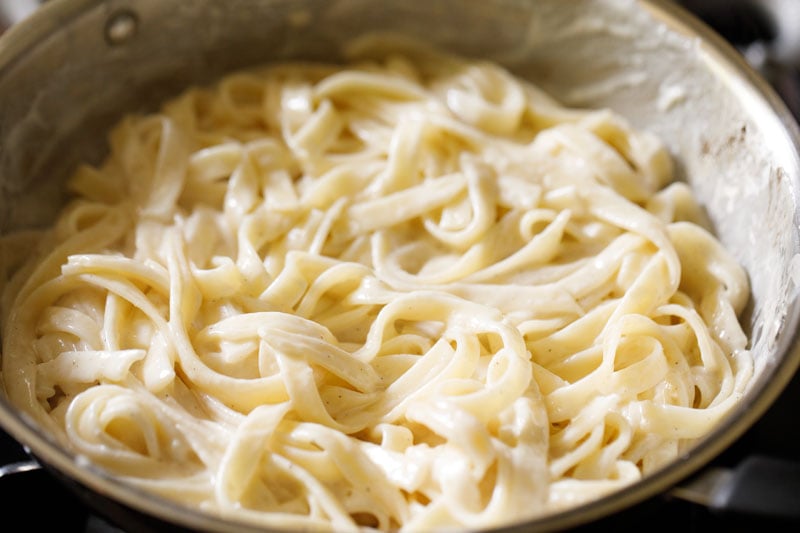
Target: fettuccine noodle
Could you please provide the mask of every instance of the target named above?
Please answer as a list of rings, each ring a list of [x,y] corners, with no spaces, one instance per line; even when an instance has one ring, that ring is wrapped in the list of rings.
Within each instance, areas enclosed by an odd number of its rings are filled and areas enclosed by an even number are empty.
[[[71,449],[128,482],[199,509],[269,527],[351,531],[368,528],[407,531],[490,528],[569,508],[624,487],[670,462],[710,430],[742,395],[753,369],[738,317],[750,295],[746,274],[711,234],[689,186],[674,181],[670,157],[662,142],[607,110],[568,109],[496,64],[433,52],[405,51],[339,65],[291,62],[230,74],[211,87],[191,88],[153,114],[128,115],[112,132],[108,159],[100,166],[80,166],[69,185],[74,195],[51,229],[37,233],[38,245],[27,262],[10,265],[2,301],[4,386],[11,401],[35,418]],[[6,258],[33,238],[30,232],[3,239]]]

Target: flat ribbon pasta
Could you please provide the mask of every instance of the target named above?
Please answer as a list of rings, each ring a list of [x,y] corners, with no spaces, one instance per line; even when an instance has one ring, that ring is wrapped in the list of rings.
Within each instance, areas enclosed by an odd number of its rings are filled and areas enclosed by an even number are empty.
[[[39,232],[28,261],[4,261],[2,375],[9,398],[76,452],[128,482],[211,513],[276,529],[421,531],[495,527],[575,506],[628,485],[675,459],[712,428],[739,399],[753,371],[747,341],[737,318],[748,300],[748,280],[743,270],[704,226],[702,210],[686,185],[672,182],[671,158],[659,141],[608,110],[569,110],[496,64],[410,49],[339,64],[283,63],[231,74],[210,87],[192,88],[150,115],[129,115],[110,134],[111,153],[102,165],[79,167],[69,184],[74,196],[52,228]],[[23,237],[4,236],[3,252],[23,250]]]

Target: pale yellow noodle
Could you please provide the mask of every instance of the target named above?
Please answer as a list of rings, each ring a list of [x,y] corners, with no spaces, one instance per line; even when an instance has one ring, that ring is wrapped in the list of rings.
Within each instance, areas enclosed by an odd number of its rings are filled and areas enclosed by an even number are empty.
[[[608,110],[569,110],[497,65],[426,51],[407,51],[341,65],[279,64],[230,75],[209,88],[192,88],[153,114],[127,116],[111,134],[111,153],[100,167],[79,167],[70,183],[74,197],[25,264],[8,260],[2,302],[4,387],[11,401],[56,433],[66,446],[135,485],[212,513],[278,528],[422,531],[500,526],[574,506],[630,484],[673,460],[712,428],[742,395],[752,372],[747,340],[736,318],[749,298],[747,276],[704,225],[702,210],[684,184],[673,184],[670,157],[660,142]],[[24,249],[22,238],[6,236],[2,256]]]

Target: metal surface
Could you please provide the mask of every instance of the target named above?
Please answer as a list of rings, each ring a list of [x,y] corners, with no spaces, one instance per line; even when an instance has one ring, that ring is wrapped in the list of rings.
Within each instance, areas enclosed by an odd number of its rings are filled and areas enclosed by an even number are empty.
[[[691,480],[673,489],[672,493],[677,497],[711,508],[717,508],[717,495],[731,482],[734,477],[733,473],[730,469],[718,468],[708,468]]]
[[[35,461],[31,460],[29,461],[20,461],[0,466],[0,478],[11,475],[24,473],[38,470],[42,467]]]
[[[800,508],[798,504],[798,494],[800,494],[800,463],[755,455],[751,455],[734,468],[709,468],[672,490],[672,495],[707,507],[717,512],[733,512],[744,516],[755,515],[793,520],[795,527],[800,519]]]
[[[495,60],[534,82],[568,105],[612,108],[628,118],[634,126],[652,131],[665,140],[677,160],[680,177],[687,180],[702,200],[721,240],[747,269],[752,285],[752,302],[744,321],[751,338],[758,376],[736,412],[684,458],[627,489],[577,509],[517,526],[522,530],[555,530],[581,524],[618,511],[664,490],[697,471],[728,446],[764,413],[798,367],[797,335],[800,268],[798,131],[792,116],[766,83],[725,43],[670,2],[622,0],[490,0],[486,1],[428,0],[424,2],[355,0],[197,0],[190,2],[155,0],[53,0],[0,38],[0,232],[49,222],[62,198],[61,183],[78,160],[98,161],[106,153],[105,131],[126,112],[151,109],[190,84],[204,84],[232,69],[284,58],[340,59],[347,39],[375,31],[398,32],[460,53]],[[60,447],[0,398],[0,423],[45,465],[88,490],[150,516],[194,529],[243,531],[244,525],[208,517],[123,485]]]
[[[0,4],[0,31],[5,29],[22,20],[34,12],[41,4],[41,0],[3,0]]]

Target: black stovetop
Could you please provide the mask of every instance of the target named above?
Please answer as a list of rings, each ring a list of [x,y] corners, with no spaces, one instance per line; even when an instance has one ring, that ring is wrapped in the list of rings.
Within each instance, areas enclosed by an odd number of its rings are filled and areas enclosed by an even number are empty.
[[[42,470],[0,477],[0,497],[5,523],[24,524],[24,529],[32,531],[57,530],[62,533],[82,532],[101,533],[119,533],[123,531],[101,517],[102,509],[96,509],[82,500],[69,488]],[[618,514],[580,528],[575,531],[679,531],[683,533],[717,531],[800,531],[800,524],[760,516],[725,514],[663,494]],[[737,465],[746,457],[757,454],[800,462],[800,425],[794,422],[800,399],[800,373],[765,415],[741,438],[710,465],[728,467]],[[776,30],[768,14],[758,9],[759,1],[709,0],[681,0],[681,4],[693,11],[740,49],[745,56],[776,38]],[[778,91],[795,114],[800,118],[800,65],[773,64],[762,55],[757,66]],[[0,466],[29,459],[24,450],[4,432],[0,431]],[[797,497],[800,508],[800,493]]]

